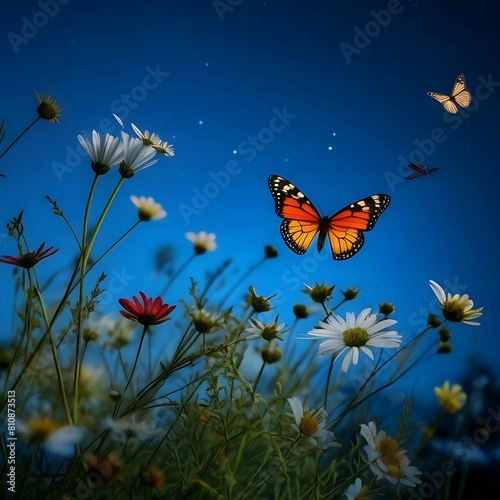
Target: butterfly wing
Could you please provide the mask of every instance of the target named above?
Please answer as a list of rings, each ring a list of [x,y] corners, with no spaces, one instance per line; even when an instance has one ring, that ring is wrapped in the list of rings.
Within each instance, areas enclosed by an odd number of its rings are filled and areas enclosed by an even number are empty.
[[[406,180],[410,180],[419,177],[428,176],[428,174],[427,167],[422,167],[421,165],[413,163],[407,164],[410,169],[415,171],[417,173],[411,174],[405,177]]]
[[[357,253],[362,247],[364,243],[364,237],[363,232],[371,230],[374,226],[380,216],[388,206],[390,202],[390,196],[382,194],[376,194],[351,204],[341,210],[329,218],[329,224],[328,235],[334,260],[344,260],[348,259]]]
[[[442,104],[446,111],[450,113],[455,114],[458,112],[458,108],[450,97],[446,95],[433,92],[428,92],[427,94]]]
[[[320,227],[321,217],[316,209],[309,199],[294,185],[290,182],[282,177],[275,175],[271,175],[268,180],[268,184],[275,203],[275,210],[277,215],[284,219],[281,225],[280,230],[283,240],[290,249],[296,253],[300,254],[304,254],[318,232]]]
[[[422,173],[416,172],[418,173],[411,174],[405,177],[406,180],[410,180],[414,179],[423,175]]]
[[[451,99],[459,105],[464,108],[465,108],[470,104],[471,100],[471,95],[469,91],[466,86],[464,75],[460,74],[455,81],[452,90],[451,95]]]
[[[467,90],[465,79],[463,74],[459,74],[455,81],[451,92],[451,96],[446,96],[448,95],[432,92],[426,93],[442,104],[446,111],[453,114],[458,113],[458,109],[457,104],[465,109],[470,104],[471,100],[471,95],[468,89]]]

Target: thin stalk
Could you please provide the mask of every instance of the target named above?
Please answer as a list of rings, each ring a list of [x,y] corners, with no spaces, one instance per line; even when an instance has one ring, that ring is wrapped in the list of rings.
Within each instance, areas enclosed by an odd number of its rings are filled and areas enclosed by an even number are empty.
[[[58,358],[57,351],[56,342],[52,332],[52,329],[48,329],[49,335],[50,344],[54,362],[59,388],[64,409],[68,425],[73,425],[70,408],[67,399],[64,384],[62,372]],[[43,299],[37,286],[35,289],[40,306],[42,315],[44,319],[46,325],[48,325],[49,321]]]
[[[81,365],[81,348],[83,341],[83,320],[84,298],[84,279],[86,272],[86,265],[88,258],[90,252],[86,245],[86,240],[89,216],[93,197],[99,176],[97,173],[93,180],[88,197],[84,216],[81,243],[81,261],[80,274],[79,295],[77,325],[77,338],[75,360],[75,366],[73,384],[73,419],[76,425],[78,417],[78,394]],[[97,233],[95,229],[94,235]]]
[[[172,275],[162,291],[159,295],[161,298],[165,294],[173,283],[178,277],[188,266],[194,259],[197,255],[196,253],[193,253],[181,266],[176,272]]]
[[[38,116],[30,125],[28,125],[26,129],[22,132],[20,134],[0,155],[0,159],[7,153],[28,130],[42,117]]]
[[[254,384],[252,389],[253,389],[254,394],[256,391],[256,389],[261,377],[266,364],[266,363],[264,360],[263,362],[260,369]]]
[[[143,331],[141,335],[140,341],[138,349],[133,366],[125,387],[122,394],[122,398],[118,404],[117,404],[113,413],[113,420],[117,416],[120,406],[121,401],[122,401],[131,382],[137,366],[138,361],[142,347],[144,339],[150,325],[145,325]]]
[[[327,404],[329,388],[332,371],[333,370],[334,362],[336,358],[332,355],[329,368],[328,373],[325,391],[324,406],[322,406],[326,409],[327,408]]]
[[[268,259],[264,256],[263,258],[258,261],[248,268],[246,272],[242,275],[237,283],[233,287],[229,287],[227,294],[223,298],[220,303],[221,308],[225,302],[245,279],[249,276],[261,265]]]

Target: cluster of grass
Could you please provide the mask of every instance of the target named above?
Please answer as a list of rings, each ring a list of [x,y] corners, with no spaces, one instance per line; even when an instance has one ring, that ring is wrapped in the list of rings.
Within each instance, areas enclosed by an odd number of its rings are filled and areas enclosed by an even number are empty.
[[[402,397],[399,414],[390,416],[397,429],[391,435],[376,430],[371,403],[428,356],[436,354],[436,347],[417,356],[417,347],[428,330],[440,328],[439,352],[447,352],[448,335],[439,317],[429,317],[429,326],[394,350],[380,349],[355,391],[346,381],[334,353],[326,353],[331,361],[327,375],[318,384],[316,342],[310,340],[299,347],[293,333],[298,322],[310,322],[306,328],[312,331],[311,307],[314,303],[324,314],[323,321],[331,319],[337,309],[358,297],[357,289],[346,290],[334,305],[334,286],[318,285],[305,290],[311,303],[294,307],[296,322],[289,326],[278,325],[279,310],[273,307],[273,297],[261,296],[250,286],[244,306],[212,302],[210,291],[227,266],[223,264],[205,283],[194,277],[185,297],[169,297],[169,305],[145,293],[131,301],[123,296],[112,315],[104,316],[95,309],[106,286],[106,268],[95,282],[89,282],[89,271],[100,268],[102,258],[110,253],[139,223],[162,217],[162,208],[151,199],[136,200],[139,221],[101,255],[95,255],[93,245],[112,203],[124,203],[117,194],[123,182],[151,164],[155,155],[171,156],[174,150],[155,135],[138,133],[138,139],[121,138],[136,154],[134,158],[114,144],[121,177],[97,221],[89,221],[96,184],[110,170],[102,143],[89,142],[94,175],[79,237],[55,201],[47,197],[55,215],[64,219],[74,236],[79,255],[58,299],[46,304],[47,289],[39,285],[37,266],[56,265],[55,249],[41,246],[31,251],[21,212],[6,225],[19,250],[17,255],[1,257],[4,266],[12,264],[17,288],[12,339],[0,351],[2,395],[2,486],[6,494],[18,498],[98,499],[153,498],[247,499],[262,498],[365,498],[406,496],[405,489],[419,485],[421,472],[409,464],[405,442],[413,430],[410,416],[414,399]],[[53,99],[38,95],[38,118],[56,121],[61,111]],[[346,350],[357,346],[365,348],[367,329],[347,326],[343,336]],[[214,235],[189,235],[195,256],[215,248]],[[451,322],[471,318],[470,307],[457,316],[457,301],[442,300],[443,315]],[[379,326],[394,312],[391,304],[381,304],[376,321]],[[264,260],[277,257],[277,250],[266,246]],[[241,284],[248,287],[247,275],[241,277]],[[15,474],[9,476],[14,455]],[[170,280],[178,278],[182,265]],[[266,323],[271,313],[276,320]]]

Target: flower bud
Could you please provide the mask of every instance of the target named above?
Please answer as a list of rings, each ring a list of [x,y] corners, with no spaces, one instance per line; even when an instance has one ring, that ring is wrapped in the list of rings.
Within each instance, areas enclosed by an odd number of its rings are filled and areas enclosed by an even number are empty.
[[[441,322],[440,318],[437,316],[433,314],[429,314],[428,317],[428,325],[433,328],[436,328],[440,326]]]
[[[438,346],[437,354],[448,354],[452,351],[452,347],[449,343],[445,342],[440,342]]]
[[[395,306],[391,303],[385,302],[381,304],[379,304],[379,310],[380,314],[382,314],[386,316],[388,316],[393,313],[394,313],[395,309]]]
[[[323,303],[330,300],[333,291],[336,285],[329,287],[324,283],[320,285],[317,282],[314,287],[312,287],[305,285],[308,289],[303,292],[310,295],[312,300],[319,303]]]
[[[264,250],[265,252],[265,257],[268,258],[274,258],[278,257],[278,252],[276,248],[270,245],[266,245]]]
[[[306,306],[302,304],[297,304],[293,306],[293,312],[297,319],[303,319],[307,318],[309,314]]]
[[[341,292],[343,294],[346,301],[350,300],[354,300],[358,295],[360,291],[361,290],[354,288],[356,287],[351,287],[346,290]]]
[[[275,344],[271,341],[269,341],[267,346],[262,350],[261,355],[264,362],[271,364],[277,362],[281,357],[281,348]]]
[[[444,327],[440,327],[438,331],[440,338],[442,342],[447,342],[451,339],[452,335],[450,331]]]

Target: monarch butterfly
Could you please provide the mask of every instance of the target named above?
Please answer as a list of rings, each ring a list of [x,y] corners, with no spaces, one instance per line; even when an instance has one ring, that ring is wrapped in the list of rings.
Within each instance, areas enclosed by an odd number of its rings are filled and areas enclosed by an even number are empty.
[[[372,229],[380,216],[390,204],[390,196],[383,194],[376,194],[353,203],[347,206],[330,217],[322,217],[308,198],[294,185],[284,178],[276,175],[270,175],[268,184],[275,203],[275,210],[277,215],[284,219],[280,227],[282,237],[287,246],[297,254],[305,254],[315,236],[319,233],[317,245],[318,253],[322,250],[327,234],[329,239],[331,249],[334,260],[342,260],[349,259],[361,249],[364,243],[364,232]]]
[[[436,171],[440,169],[436,167],[429,169],[429,166],[425,166],[425,167],[418,164],[411,163],[407,166],[416,172],[405,177],[405,179],[410,180],[419,177],[425,177],[429,178],[431,173],[435,172]]]
[[[464,108],[468,107],[471,101],[471,95],[466,86],[464,75],[461,72],[456,79],[451,92],[451,96],[433,92],[428,92],[427,94],[435,99],[442,104],[446,111],[455,115],[458,111],[457,104]]]

